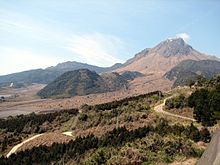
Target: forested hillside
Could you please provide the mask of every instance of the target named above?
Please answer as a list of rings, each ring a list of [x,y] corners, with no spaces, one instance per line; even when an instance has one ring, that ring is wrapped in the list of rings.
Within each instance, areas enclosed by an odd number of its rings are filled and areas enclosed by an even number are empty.
[[[100,75],[99,75],[95,72],[91,71],[87,69],[79,69],[81,70],[70,71],[63,74],[56,79],[52,82],[48,84],[45,88],[38,92],[38,95],[43,98],[52,97],[67,97],[79,95],[85,95],[99,93],[109,92],[118,90],[125,89],[128,87],[128,83],[126,79],[122,76],[117,73],[107,73]]]
[[[208,130],[204,129],[199,130],[195,125],[189,122],[184,125],[178,122],[172,122],[172,120],[156,115],[151,108],[159,101],[165,97],[161,92],[157,91],[149,93],[103,104],[93,105],[83,105],[79,110],[67,110],[53,113],[36,115],[34,114],[9,118],[0,121],[2,135],[8,138],[2,141],[2,147],[5,151],[11,144],[15,144],[10,142],[16,136],[19,130],[23,136],[20,139],[25,136],[26,132],[33,133],[45,133],[53,131],[72,130],[74,135],[71,141],[61,144],[45,145],[32,148],[13,154],[8,158],[0,157],[0,164],[49,164],[53,163],[78,164],[117,164],[127,163],[139,164],[143,163],[147,164],[168,163],[174,162],[179,157],[186,159],[193,158],[198,159],[204,151],[203,147],[198,146],[197,142],[202,141],[206,143],[210,141],[210,135]],[[74,120],[78,122],[73,126]],[[20,125],[16,128],[14,125]]]

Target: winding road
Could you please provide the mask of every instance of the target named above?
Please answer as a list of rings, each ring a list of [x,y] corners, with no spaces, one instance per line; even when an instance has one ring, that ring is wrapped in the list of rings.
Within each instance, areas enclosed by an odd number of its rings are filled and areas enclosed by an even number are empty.
[[[154,107],[154,109],[156,112],[171,116],[183,119],[188,120],[195,122],[196,120],[192,118],[186,117],[179,115],[171,113],[168,112],[163,110],[164,105],[165,107],[166,100],[171,98],[174,96],[170,96],[172,97],[169,97],[165,99],[164,99],[163,103],[158,105]]]
[[[183,119],[188,120],[195,122],[196,120],[192,118],[186,117],[179,115],[170,113],[163,110],[163,108],[165,105],[166,100],[173,97],[172,95],[171,97],[169,97],[165,99],[164,99],[163,103],[158,105],[154,107],[154,109],[156,112],[171,116]],[[44,134],[40,134],[36,135],[14,146],[7,155],[8,158],[11,154],[16,153],[17,149],[23,145],[24,144]],[[73,123],[73,126],[75,126],[78,120],[79,114],[83,112],[80,109],[78,116],[77,114],[76,118]],[[66,132],[61,133],[68,136],[72,136],[73,137],[72,131],[68,131]]]

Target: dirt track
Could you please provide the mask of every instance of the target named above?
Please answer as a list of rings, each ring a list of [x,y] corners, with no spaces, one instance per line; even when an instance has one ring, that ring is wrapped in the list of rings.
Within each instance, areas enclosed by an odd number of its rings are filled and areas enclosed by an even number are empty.
[[[171,97],[169,97],[165,99],[164,99],[163,103],[158,105],[154,107],[154,110],[159,113],[163,113],[163,114],[175,117],[180,118],[185,120],[189,120],[195,122],[196,120],[192,118],[186,117],[171,113],[164,111],[163,108],[165,105],[166,100],[173,97],[172,95]]]
[[[42,134],[38,134],[25,140],[22,142],[14,146],[7,155],[8,158],[11,154],[15,153],[27,143],[29,143],[33,141],[33,140],[38,141],[36,140],[41,138],[45,140],[50,138],[46,137],[47,136],[52,136],[54,135],[55,137],[55,134],[53,133],[44,133]],[[59,134],[60,137],[62,134],[70,137],[74,137],[73,136],[71,131],[67,131],[69,132],[64,132]],[[56,133],[56,136],[57,138],[58,134],[58,133]],[[43,137],[44,135],[45,137],[45,138]]]
[[[7,155],[8,158],[11,154],[16,153],[17,149],[19,148],[26,143],[44,134],[39,134],[37,135],[36,135],[28,139],[27,139],[24,141],[20,143],[13,147]]]

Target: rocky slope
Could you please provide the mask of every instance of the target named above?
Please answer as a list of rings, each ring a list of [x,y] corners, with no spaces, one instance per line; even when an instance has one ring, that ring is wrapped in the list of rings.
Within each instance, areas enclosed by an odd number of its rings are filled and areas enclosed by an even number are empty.
[[[220,63],[219,61],[207,60],[196,61],[194,60],[187,60],[182,62],[173,68],[164,75],[165,77],[166,78],[172,81],[173,80],[175,80],[173,86],[173,87],[185,85],[190,81],[188,80],[195,80],[198,75],[201,75],[208,79],[213,77],[215,75],[220,73]]]
[[[176,38],[174,39],[168,39],[160,43],[154,47],[150,49],[146,49],[137,54],[136,55],[133,59],[128,60],[123,66],[117,69],[118,72],[129,71],[138,71],[144,73],[156,72],[158,73],[162,72],[164,73],[172,68],[181,62],[188,59],[200,61],[198,60],[205,60],[209,59],[214,60],[218,59],[216,57],[207,55],[199,52],[192,48],[191,46],[184,42],[184,40],[180,38]]]
[[[143,90],[156,89],[160,87],[161,90],[169,90],[171,87],[174,81],[164,78],[164,74],[183,61],[188,60],[193,60],[197,61],[204,60],[217,60],[217,57],[207,55],[199,52],[192,48],[191,46],[184,42],[184,40],[180,38],[176,38],[172,39],[168,39],[160,43],[154,47],[146,49],[135,55],[135,57],[129,60],[121,67],[115,70],[120,73],[128,71],[137,71],[145,75],[138,78],[133,81],[132,85],[135,89],[139,91]]]

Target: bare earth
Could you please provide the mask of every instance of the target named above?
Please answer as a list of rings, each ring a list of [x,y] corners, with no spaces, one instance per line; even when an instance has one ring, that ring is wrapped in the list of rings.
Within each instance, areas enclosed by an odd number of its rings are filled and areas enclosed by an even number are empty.
[[[109,102],[112,101],[117,100],[136,95],[143,94],[157,90],[166,91],[170,89],[171,83],[170,81],[162,79],[158,79],[150,80],[146,77],[142,77],[130,82],[130,88],[127,90],[123,90],[112,92],[96,94],[92,94],[85,96],[77,96],[69,98],[61,99],[41,99],[35,95],[37,92],[45,86],[43,85],[34,85],[27,88],[15,89],[6,89],[9,91],[4,90],[0,91],[0,94],[4,94],[8,93],[13,94],[20,94],[16,98],[6,102],[0,103],[0,118],[4,118],[9,116],[13,116],[23,114],[27,114],[32,112],[36,112],[36,113],[44,111],[57,110],[76,108],[79,108],[81,105],[86,104],[91,105]],[[155,84],[164,84],[157,88]]]

